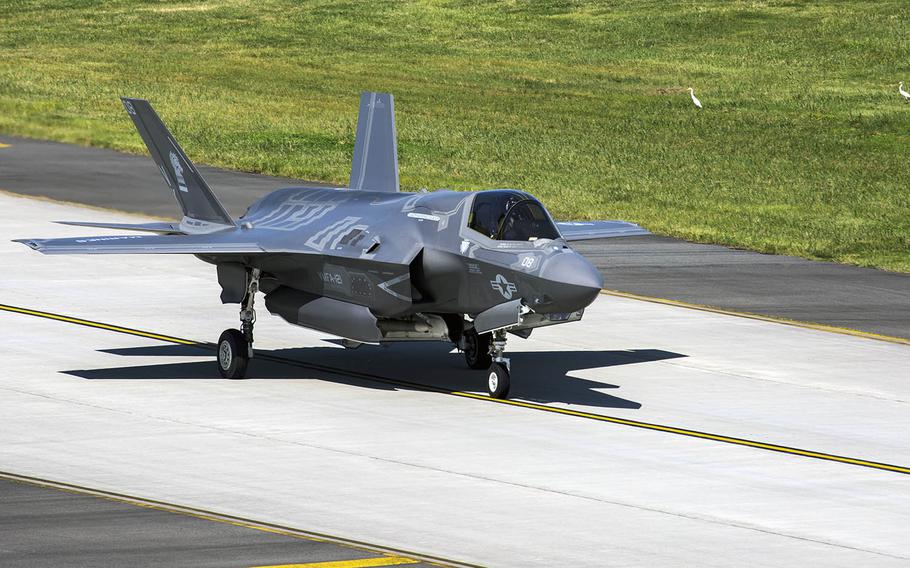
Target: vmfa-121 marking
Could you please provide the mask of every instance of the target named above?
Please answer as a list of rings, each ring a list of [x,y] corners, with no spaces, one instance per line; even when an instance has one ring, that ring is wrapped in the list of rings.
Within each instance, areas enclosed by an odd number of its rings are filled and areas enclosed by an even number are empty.
[[[47,254],[188,253],[216,266],[223,303],[240,303],[241,329],[225,330],[218,343],[218,365],[223,377],[243,378],[252,351],[256,293],[264,292],[266,309],[291,323],[340,336],[346,345],[421,340],[450,341],[463,350],[471,368],[487,369],[489,394],[504,398],[509,392],[509,361],[504,355],[507,331],[525,337],[536,327],[578,320],[603,286],[600,272],[567,245],[570,240],[647,233],[636,225],[619,221],[554,223],[544,207],[531,195],[516,190],[400,192],[392,95],[381,93],[363,93],[349,188],[294,187],[279,189],[253,203],[237,221],[230,216],[146,100],[124,98],[122,102],[183,211],[183,219],[176,223],[114,224],[69,222],[73,225],[141,231],[155,234],[17,241]]]

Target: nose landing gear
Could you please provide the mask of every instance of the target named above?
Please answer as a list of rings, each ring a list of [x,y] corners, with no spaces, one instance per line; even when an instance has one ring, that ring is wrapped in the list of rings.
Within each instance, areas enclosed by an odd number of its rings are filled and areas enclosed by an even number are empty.
[[[492,398],[501,399],[507,399],[510,388],[510,360],[503,355],[506,345],[506,332],[503,328],[493,332],[492,341],[492,354],[490,355],[492,362],[489,368],[487,384],[489,394]]]
[[[504,399],[508,397],[510,386],[510,361],[503,355],[506,345],[506,329],[501,329],[491,332],[478,334],[474,328],[465,330],[458,346],[464,353],[466,362],[470,368],[480,370],[487,369],[487,387],[489,395],[493,398]]]
[[[259,282],[260,270],[254,268],[248,274],[247,290],[241,305],[240,315],[241,329],[227,329],[220,336],[217,348],[217,360],[220,373],[222,377],[230,379],[244,379],[249,361],[253,356],[253,328],[256,318],[256,314],[253,307],[256,293],[259,288]]]

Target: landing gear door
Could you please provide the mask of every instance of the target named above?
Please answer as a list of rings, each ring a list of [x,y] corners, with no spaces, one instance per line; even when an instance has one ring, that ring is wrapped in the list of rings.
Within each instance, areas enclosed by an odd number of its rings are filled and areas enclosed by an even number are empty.
[[[478,314],[474,320],[474,327],[477,333],[481,334],[518,325],[521,321],[521,307],[522,303],[520,298],[514,300],[502,303],[492,307]]]

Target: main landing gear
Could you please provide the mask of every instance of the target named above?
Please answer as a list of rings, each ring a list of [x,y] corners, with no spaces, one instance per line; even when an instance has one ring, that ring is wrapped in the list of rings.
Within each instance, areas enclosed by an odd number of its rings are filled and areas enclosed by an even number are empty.
[[[463,338],[463,349],[466,361],[469,367],[476,370],[484,369],[490,367],[492,362],[491,347],[492,335],[488,333],[482,334],[478,334],[475,329],[471,328],[465,331]]]
[[[509,359],[503,356],[506,345],[506,331],[502,329],[490,333],[478,334],[473,328],[465,331],[462,340],[466,362],[471,369],[487,369],[487,387],[489,395],[493,398],[504,399],[508,397],[510,386],[510,368]]]
[[[222,377],[230,379],[244,379],[249,361],[253,356],[253,327],[256,320],[256,314],[253,307],[256,294],[259,288],[259,282],[260,270],[254,268],[248,273],[246,293],[242,302],[240,311],[241,329],[229,329],[224,331],[219,338],[217,349],[217,358],[219,370]]]

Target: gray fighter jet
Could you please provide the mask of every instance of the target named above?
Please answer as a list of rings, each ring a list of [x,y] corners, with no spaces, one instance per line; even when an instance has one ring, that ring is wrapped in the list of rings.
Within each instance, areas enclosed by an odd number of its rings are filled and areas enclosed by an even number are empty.
[[[341,337],[346,347],[397,341],[446,341],[463,351],[471,369],[485,369],[490,396],[506,398],[510,387],[510,363],[504,355],[507,332],[526,338],[534,328],[577,321],[602,288],[602,276],[587,260],[568,246],[568,241],[648,233],[635,224],[620,221],[554,222],[542,204],[528,193],[508,188],[472,192],[440,191],[400,192],[392,94],[369,92],[362,95],[349,188],[291,187],[277,190],[253,203],[236,221],[227,212],[147,101],[127,98],[121,100],[184,213],[180,222],[132,224],[63,222],[72,225],[155,233],[73,238],[17,240],[45,254],[191,254],[216,267],[222,303],[240,303],[240,329],[227,329],[217,341],[218,369],[224,378],[244,378],[252,351],[256,292],[264,292],[266,309],[291,323]]]

